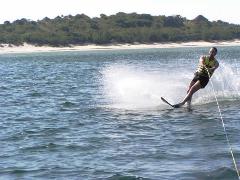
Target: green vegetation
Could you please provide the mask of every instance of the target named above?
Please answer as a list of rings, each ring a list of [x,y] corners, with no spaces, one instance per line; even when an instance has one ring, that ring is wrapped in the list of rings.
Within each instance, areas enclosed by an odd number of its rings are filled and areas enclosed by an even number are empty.
[[[216,40],[230,40],[240,38],[240,25],[236,25],[221,21],[220,20],[211,22],[201,15],[192,20],[187,19],[178,15],[176,16],[152,16],[148,14],[138,14],[134,13],[128,14],[120,12],[115,15],[108,16],[101,14],[99,18],[91,18],[83,14],[74,16],[59,16],[53,19],[45,18],[36,22],[25,19],[17,20],[11,23],[5,20],[4,24],[0,24],[0,43],[5,43],[17,45],[21,45],[25,42],[31,44],[37,45],[66,46],[93,43],[97,44],[120,43],[143,43],[166,42],[201,40],[209,41]]]

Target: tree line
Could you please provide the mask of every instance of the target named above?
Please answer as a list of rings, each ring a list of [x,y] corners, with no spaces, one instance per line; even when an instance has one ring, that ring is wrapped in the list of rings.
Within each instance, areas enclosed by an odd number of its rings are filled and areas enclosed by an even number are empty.
[[[53,19],[46,17],[42,20],[34,21],[26,19],[25,18],[11,22],[7,21],[0,25],[0,44],[4,43],[16,45],[22,45],[24,42],[40,46],[44,45],[57,46],[64,46],[86,44],[92,43],[97,44],[122,43],[146,43],[169,42],[201,40],[207,41],[220,40],[230,40],[240,38],[240,25],[231,24],[220,20],[216,21],[210,21],[202,15],[197,16],[194,20],[189,20],[179,15],[173,16],[153,16],[149,14],[126,13],[121,12],[109,16],[102,14],[98,17],[91,18],[83,14],[63,16],[58,16]]]

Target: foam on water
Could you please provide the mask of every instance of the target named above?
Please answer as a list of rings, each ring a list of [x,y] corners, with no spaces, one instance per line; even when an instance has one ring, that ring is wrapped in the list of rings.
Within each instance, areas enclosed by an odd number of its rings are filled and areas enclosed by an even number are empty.
[[[147,69],[136,67],[134,66],[114,65],[107,68],[103,71],[104,79],[105,95],[111,102],[111,107],[115,108],[132,109],[166,108],[167,105],[160,100],[161,95],[170,101],[168,102],[175,103],[180,102],[184,97],[189,84],[193,76],[192,70],[184,69],[173,67],[168,70],[159,68],[158,70],[154,69],[154,71]],[[235,100],[239,98],[240,82],[240,77],[238,73],[234,72],[234,68],[226,64],[222,64],[215,73],[212,79],[216,93],[220,101],[223,100]],[[205,89],[199,91],[194,95],[193,104],[205,104],[215,101],[211,85],[207,85]]]

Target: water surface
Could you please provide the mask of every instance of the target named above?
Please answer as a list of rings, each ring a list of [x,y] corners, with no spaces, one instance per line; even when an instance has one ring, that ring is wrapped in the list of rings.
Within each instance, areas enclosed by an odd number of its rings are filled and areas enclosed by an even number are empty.
[[[154,179],[185,179],[238,179],[233,164],[214,97],[213,90],[210,84],[204,89],[194,95],[192,112],[185,108],[173,110],[159,99],[163,96],[173,103],[177,103],[184,98],[189,83],[197,66],[199,57],[208,52],[208,48],[174,48],[170,49],[116,50],[109,51],[65,52],[18,54],[0,54],[0,138],[1,142],[0,161],[0,178],[5,179]],[[216,93],[236,160],[240,166],[240,154],[239,135],[240,125],[239,121],[240,57],[240,47],[219,47],[217,58],[221,65],[212,78],[214,89]]]

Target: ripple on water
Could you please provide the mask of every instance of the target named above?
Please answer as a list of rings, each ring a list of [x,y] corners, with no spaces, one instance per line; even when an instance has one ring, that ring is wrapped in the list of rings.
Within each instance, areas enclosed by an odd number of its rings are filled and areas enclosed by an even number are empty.
[[[173,48],[168,49],[113,51],[32,53],[19,55],[15,54],[0,55],[0,120],[0,137],[1,143],[0,150],[0,179],[122,179],[148,179],[155,180],[190,179],[237,179],[219,117],[219,113],[212,92],[211,85],[194,95],[192,112],[185,108],[175,109],[162,104],[158,97],[165,96],[171,102],[179,101],[183,98],[196,63],[195,58],[207,50],[204,48]],[[240,126],[239,119],[239,99],[234,92],[229,91],[239,89],[239,76],[234,70],[235,64],[239,64],[239,47],[221,47],[218,57],[229,63],[221,65],[214,75],[213,80],[215,89],[218,93],[219,102],[237,161],[240,156],[239,135]],[[227,54],[224,59],[221,55],[222,51]],[[229,66],[228,71],[225,66]]]

